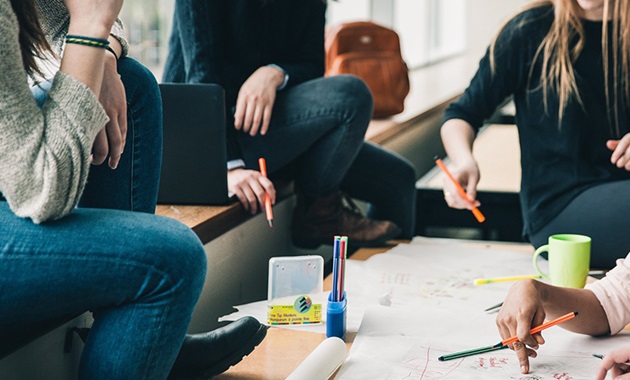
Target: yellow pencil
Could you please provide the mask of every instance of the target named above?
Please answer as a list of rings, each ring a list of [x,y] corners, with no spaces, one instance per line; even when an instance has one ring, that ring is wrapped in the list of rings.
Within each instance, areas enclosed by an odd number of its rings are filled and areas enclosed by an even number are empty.
[[[516,281],[524,279],[537,279],[542,277],[539,275],[522,275],[520,276],[513,276],[505,277],[489,278],[485,279],[481,278],[477,279],[474,280],[474,285],[479,285],[492,283],[503,282]]]

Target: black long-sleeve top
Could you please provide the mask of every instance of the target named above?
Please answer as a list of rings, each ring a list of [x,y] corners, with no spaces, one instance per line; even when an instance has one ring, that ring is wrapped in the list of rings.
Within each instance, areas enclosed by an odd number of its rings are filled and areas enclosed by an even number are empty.
[[[233,126],[232,113],[240,87],[255,70],[262,66],[275,63],[289,75],[288,87],[322,76],[324,72],[324,31],[326,3],[322,0],[270,0],[264,1],[248,0],[177,0],[169,53],[163,80],[167,82],[208,83],[217,83],[223,86],[226,92],[226,112],[228,116],[228,160],[240,158],[240,152],[234,138],[236,132]]]
[[[523,214],[525,236],[536,231],[548,223],[577,195],[589,187],[610,181],[630,179],[630,173],[611,164],[610,160],[611,152],[606,147],[606,140],[618,139],[630,131],[627,104],[619,100],[619,132],[616,131],[612,111],[607,113],[601,48],[602,22],[582,20],[585,33],[585,45],[583,51],[574,62],[577,84],[583,105],[579,104],[575,98],[571,99],[565,110],[560,125],[558,115],[558,97],[553,91],[549,92],[548,109],[545,110],[540,80],[542,56],[534,62],[535,52],[554,21],[553,7],[548,6],[527,11],[517,16],[509,22],[499,35],[495,47],[496,71],[491,73],[488,52],[481,61],[479,68],[463,96],[446,110],[444,121],[451,119],[464,119],[477,131],[484,121],[507,96],[513,95],[516,108],[516,122],[519,133],[522,172],[520,198]],[[612,72],[611,70],[609,91],[612,100]],[[612,66],[612,51],[609,60]],[[531,81],[529,74],[532,67]]]

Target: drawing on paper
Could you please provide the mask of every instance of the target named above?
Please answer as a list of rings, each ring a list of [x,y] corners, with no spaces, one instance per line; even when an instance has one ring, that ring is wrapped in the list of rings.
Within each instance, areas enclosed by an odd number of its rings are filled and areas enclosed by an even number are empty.
[[[491,353],[466,357],[443,362],[436,360],[439,356],[454,352],[437,346],[428,346],[420,342],[414,343],[406,349],[406,353],[397,359],[393,356],[376,358],[373,354],[368,356],[365,350],[369,350],[369,346],[383,344],[382,338],[370,342],[369,338],[362,342],[362,347],[359,356],[364,353],[366,357],[371,356],[372,373],[375,377],[390,380],[404,380],[408,379],[423,380],[511,379],[516,380],[578,380],[591,378],[594,373],[597,363],[589,360],[583,360],[588,354],[542,355],[531,361],[531,373],[525,375],[520,373],[518,360],[513,352]],[[354,366],[345,366],[338,378],[345,380],[358,379],[363,377],[358,373],[354,373]],[[361,361],[362,373],[369,366],[366,362]]]
[[[390,287],[389,290],[394,296],[398,295],[423,299],[434,298],[467,299],[470,292],[475,287],[472,280],[476,276],[471,273],[448,274],[443,276],[429,277],[422,277],[411,273],[383,271],[377,274],[377,283]]]

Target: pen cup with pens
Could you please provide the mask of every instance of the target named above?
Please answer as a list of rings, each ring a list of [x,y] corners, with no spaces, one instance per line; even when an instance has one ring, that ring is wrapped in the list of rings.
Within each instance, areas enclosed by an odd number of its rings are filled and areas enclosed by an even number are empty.
[[[346,331],[346,320],[347,300],[346,293],[344,289],[345,271],[345,262],[347,254],[348,237],[344,236],[335,236],[333,247],[333,268],[332,289],[329,295],[328,300],[326,314],[327,319],[326,324],[326,337],[336,337],[344,339]]]
[[[341,301],[336,302],[332,300],[333,296],[333,292],[331,292],[328,298],[327,309],[326,336],[329,337],[337,337],[341,339],[344,339],[346,331],[346,311],[347,305],[346,292],[343,293]]]

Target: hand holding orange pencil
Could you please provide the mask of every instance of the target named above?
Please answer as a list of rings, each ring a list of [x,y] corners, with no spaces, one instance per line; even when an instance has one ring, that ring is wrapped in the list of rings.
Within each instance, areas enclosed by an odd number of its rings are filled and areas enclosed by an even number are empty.
[[[562,316],[550,321],[544,323],[531,329],[530,332],[531,335],[538,333],[548,328],[564,322],[569,320],[577,316],[579,312],[571,312]],[[506,345],[514,343],[519,340],[518,336],[514,336],[500,342],[500,344]]]
[[[266,217],[268,221],[270,228],[274,227],[273,226],[273,212],[272,208],[271,199],[268,193],[266,193],[265,196],[265,207]],[[267,172],[266,163],[265,159],[261,157],[258,161],[261,174],[265,177],[267,177]]]
[[[493,345],[481,347],[467,350],[444,355],[438,358],[439,361],[444,361],[456,359],[468,356],[504,349],[508,347],[508,345],[519,341],[518,336],[513,336]],[[548,328],[567,321],[578,315],[578,312],[571,312],[560,317],[542,324],[531,329],[529,334],[536,334]]]
[[[471,210],[473,214],[479,223],[483,223],[485,220],[485,216],[481,212],[468,197],[465,190],[463,188],[459,183],[453,176],[447,168],[446,166],[440,158],[435,157],[436,164],[451,181],[454,185],[460,197],[467,201],[471,205],[472,209]]]

